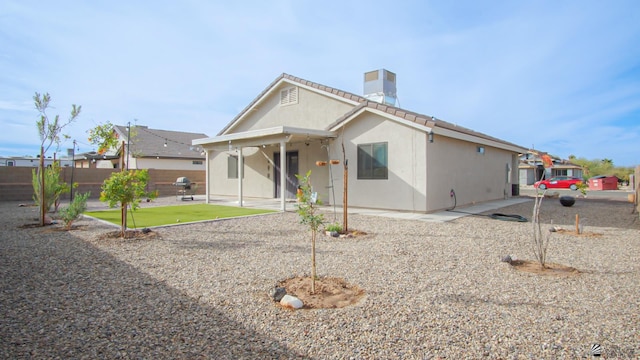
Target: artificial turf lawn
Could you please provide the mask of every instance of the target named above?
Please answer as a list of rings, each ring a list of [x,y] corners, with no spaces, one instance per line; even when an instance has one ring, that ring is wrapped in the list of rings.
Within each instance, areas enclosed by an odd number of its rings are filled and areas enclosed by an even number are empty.
[[[217,219],[269,213],[276,212],[271,210],[235,207],[218,205],[196,204],[195,205],[163,206],[143,208],[139,208],[132,212],[129,208],[127,212],[127,226],[130,228],[140,228],[192,222]],[[121,212],[120,208],[113,210],[85,212],[84,214],[96,218],[119,225],[121,224]]]

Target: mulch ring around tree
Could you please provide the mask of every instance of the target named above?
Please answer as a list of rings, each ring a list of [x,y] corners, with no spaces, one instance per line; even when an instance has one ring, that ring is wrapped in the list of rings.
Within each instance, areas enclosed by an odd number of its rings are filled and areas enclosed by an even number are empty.
[[[524,260],[514,260],[509,263],[511,267],[519,271],[521,271],[540,275],[561,276],[578,276],[581,272],[575,268],[559,264],[551,263],[546,263],[543,268],[538,261]]]
[[[305,309],[316,309],[341,308],[358,303],[365,295],[365,291],[361,289],[357,286],[348,284],[344,279],[332,277],[325,277],[317,278],[315,282],[315,293],[311,295],[311,277],[295,277],[279,282],[277,286],[285,288],[287,294],[297,297],[303,302]]]
[[[559,228],[561,229],[556,229],[556,232],[561,234],[565,234],[574,236],[583,237],[600,237],[604,235],[602,233],[598,233],[586,231],[580,232],[580,233],[574,230],[570,230]]]
[[[98,236],[98,240],[148,240],[157,239],[161,236],[156,232],[147,228],[139,230],[126,230],[123,238],[120,230],[107,232]]]
[[[338,238],[351,238],[362,237],[367,235],[369,234],[363,231],[353,229],[349,229],[347,232],[327,231],[324,232],[326,236]]]

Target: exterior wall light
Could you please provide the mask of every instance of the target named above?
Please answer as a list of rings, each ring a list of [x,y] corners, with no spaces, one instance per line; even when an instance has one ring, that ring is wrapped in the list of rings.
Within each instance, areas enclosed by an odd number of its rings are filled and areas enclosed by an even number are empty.
[[[434,135],[433,131],[429,131],[428,136],[428,140],[431,144],[432,143],[434,142]]]

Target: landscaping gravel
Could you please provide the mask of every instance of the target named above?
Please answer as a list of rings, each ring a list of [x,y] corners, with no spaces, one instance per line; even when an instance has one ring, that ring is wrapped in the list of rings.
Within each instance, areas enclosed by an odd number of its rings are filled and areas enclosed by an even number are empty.
[[[448,358],[530,359],[589,358],[592,344],[601,344],[604,358],[636,359],[640,357],[640,223],[630,203],[577,199],[574,207],[562,207],[557,199],[546,199],[541,208],[545,229],[555,225],[572,231],[577,212],[589,237],[566,233],[553,233],[547,261],[577,268],[580,274],[544,275],[521,272],[501,260],[506,254],[515,259],[532,259],[532,223],[494,220],[486,216],[468,216],[446,223],[350,215],[349,227],[368,233],[354,238],[320,237],[316,247],[319,276],[341,277],[365,290],[366,296],[356,305],[339,309],[287,310],[274,303],[269,296],[277,281],[310,273],[310,233],[293,212],[216,221],[154,229],[153,236],[135,239],[105,239],[103,235],[115,227],[90,219],[81,219],[74,231],[61,231],[61,226],[23,227],[37,222],[37,208],[12,202],[0,203],[0,290],[0,358],[115,358],[158,359],[162,358],[269,359],[303,358],[322,359],[431,359]],[[494,211],[531,217],[533,201]],[[327,212],[327,220],[333,221],[333,213]]]

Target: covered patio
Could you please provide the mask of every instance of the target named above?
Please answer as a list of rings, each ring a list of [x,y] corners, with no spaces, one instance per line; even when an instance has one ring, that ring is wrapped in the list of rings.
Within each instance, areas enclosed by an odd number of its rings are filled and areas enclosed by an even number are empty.
[[[212,178],[211,163],[212,154],[216,152],[235,152],[238,156],[237,197],[239,206],[243,206],[244,190],[243,184],[244,178],[244,156],[251,155],[270,146],[278,146],[280,154],[286,154],[288,145],[298,143],[322,142],[337,138],[337,134],[331,131],[283,126],[241,132],[209,138],[193,140],[192,145],[202,147],[206,154],[206,202],[210,203]],[[274,168],[279,168],[279,184],[287,184],[288,165],[286,156],[279,156],[279,164],[273,164]],[[287,194],[284,189],[279,192],[280,210],[286,211],[286,198]],[[263,152],[264,156],[270,161],[269,157]]]

